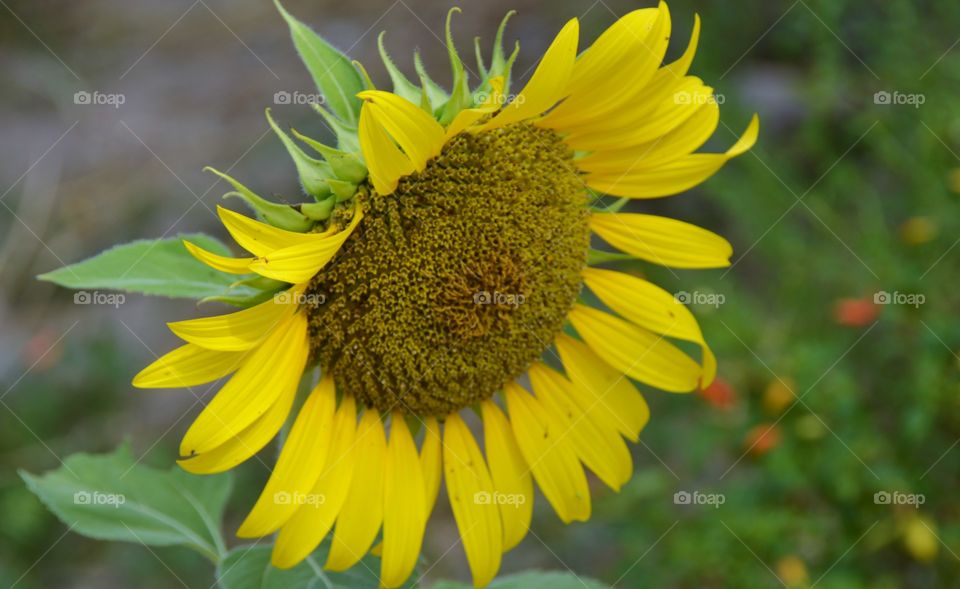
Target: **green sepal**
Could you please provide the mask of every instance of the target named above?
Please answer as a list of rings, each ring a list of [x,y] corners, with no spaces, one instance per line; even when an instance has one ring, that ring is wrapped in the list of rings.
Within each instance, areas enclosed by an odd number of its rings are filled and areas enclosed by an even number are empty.
[[[462,11],[457,7],[452,7],[447,14],[445,29],[445,39],[453,74],[453,84],[450,98],[442,108],[438,121],[443,125],[449,124],[461,110],[473,106],[472,94],[469,89],[468,76],[454,43],[451,29],[452,15]]]
[[[368,174],[366,166],[357,156],[325,145],[300,133],[295,129],[290,129],[293,135],[300,140],[322,155],[331,168],[337,179],[348,181],[357,184],[364,180]]]
[[[475,39],[475,49],[478,65],[483,76],[480,85],[474,90],[473,99],[475,104],[479,103],[483,97],[489,95],[492,90],[489,82],[491,78],[501,76],[504,80],[503,94],[509,94],[510,76],[512,66],[519,53],[519,42],[515,43],[514,49],[509,57],[505,57],[503,46],[503,38],[507,22],[517,12],[511,9],[504,17],[500,24],[494,41],[491,65],[489,69],[485,68],[478,38]]]
[[[336,204],[336,198],[330,198],[316,203],[305,203],[300,206],[301,212],[308,217],[317,221],[324,221],[329,219]]]
[[[609,252],[600,250],[590,249],[588,253],[587,264],[591,266],[603,263],[634,260],[637,258],[629,254],[617,252]]]
[[[399,70],[390,57],[385,48],[384,42],[385,30],[379,34],[377,42],[380,55],[386,69],[390,77],[393,87],[393,93],[398,95],[416,104],[421,98],[421,89],[415,85]]]
[[[421,57],[419,51],[414,51],[414,61],[415,69],[421,81],[423,88],[426,92],[432,105],[439,105],[444,103],[450,98],[444,89],[433,81],[429,76],[424,65]]]
[[[283,143],[294,162],[298,172],[302,186],[307,193],[315,197],[325,194],[328,190],[327,183],[329,179],[333,178],[334,174],[329,164],[311,157],[304,153],[300,148],[276,123],[272,117],[269,108],[266,108],[266,115],[268,122]]]
[[[376,90],[376,87],[362,63],[356,60],[353,60],[352,63],[358,70],[360,72],[362,80],[363,80],[364,90]]]
[[[288,286],[288,283],[262,276],[256,275],[238,280],[231,284],[229,288],[235,288],[246,287],[259,290],[274,291]]]
[[[510,92],[512,68],[519,54],[520,48],[519,41],[517,41],[511,54],[507,59],[503,69],[502,75],[504,79],[504,94],[508,96]]]
[[[268,201],[256,194],[237,180],[226,174],[208,166],[203,170],[211,172],[230,183],[235,190],[224,195],[224,199],[230,196],[237,196],[246,202],[255,212],[260,219],[269,224],[280,228],[298,232],[304,232],[310,229],[313,223],[291,206]]]
[[[330,112],[321,105],[314,102],[310,104],[313,109],[324,118],[324,120],[337,137],[337,148],[352,153],[359,153],[360,151],[357,128],[346,125]]]
[[[592,191],[595,200],[591,204],[591,208],[595,211],[602,213],[618,213],[631,199],[624,197],[618,199],[608,206],[602,205],[603,196]]]
[[[201,304],[214,302],[226,304],[236,307],[243,308],[248,308],[264,302],[272,298],[281,289],[277,288],[276,290],[270,291],[261,291],[251,295],[236,295],[226,294],[207,297],[197,302]]]
[[[353,198],[357,192],[357,185],[358,184],[336,179],[328,179],[328,184],[335,197],[337,202],[344,202]]]
[[[198,304],[213,302],[218,302],[245,308],[264,302],[289,285],[284,282],[256,275],[233,282],[225,293],[219,295],[209,296],[199,300]],[[241,289],[240,292],[232,292],[236,289]]]
[[[421,77],[420,104],[421,108],[433,116],[433,109],[429,93],[427,89],[427,82],[425,78]]]
[[[317,87],[323,94],[332,111],[343,120],[354,125],[358,120],[361,104],[356,94],[363,90],[363,80],[347,56],[343,54],[328,43],[307,26],[288,13],[278,0],[275,0],[276,7],[288,24],[295,47],[311,75]]]
[[[237,191],[230,191],[223,195],[224,199],[234,197],[244,201],[255,212],[258,219],[272,226],[291,231],[304,233],[308,231],[313,227],[313,222],[300,213],[294,206],[274,203],[260,199],[260,201],[254,201],[250,199],[249,194]],[[265,204],[269,209],[264,208]]]
[[[481,37],[477,36],[474,39],[474,48],[477,65],[481,77],[485,82],[489,77],[489,72],[486,67],[482,54],[482,50],[480,45]]]
[[[505,15],[498,28],[494,41],[491,65],[489,72],[489,77],[500,76],[504,76],[507,82],[509,74],[509,66],[515,58],[516,54],[519,49],[519,43],[515,47],[514,52],[510,59],[505,58],[503,46],[503,38],[506,26],[510,18],[516,14],[516,10],[510,10]]]

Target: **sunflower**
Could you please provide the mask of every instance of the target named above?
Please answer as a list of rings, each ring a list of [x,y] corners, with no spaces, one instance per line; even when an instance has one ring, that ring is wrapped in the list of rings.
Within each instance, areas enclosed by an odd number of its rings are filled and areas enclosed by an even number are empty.
[[[338,136],[337,149],[293,131],[316,155],[309,155],[267,115],[295,162],[304,189],[315,201],[292,206],[268,202],[226,174],[237,195],[258,211],[259,220],[219,207],[219,218],[247,257],[226,257],[186,243],[195,258],[263,293],[236,313],[169,323],[170,330],[186,343],[145,368],[133,381],[138,388],[187,387],[229,378],[187,430],[180,447],[182,468],[193,473],[220,473],[252,457],[282,431],[282,449],[264,490],[237,533],[244,538],[276,534],[272,563],[288,568],[305,559],[332,532],[325,568],[341,572],[372,551],[380,556],[383,586],[399,587],[413,572],[442,479],[477,588],[494,579],[504,552],[519,544],[530,527],[535,483],[563,522],[588,520],[592,507],[585,467],[615,491],[631,478],[633,462],[625,440],[636,441],[650,413],[633,380],[670,392],[689,392],[712,382],[717,363],[693,316],[672,294],[639,277],[596,266],[611,259],[630,258],[674,268],[714,268],[728,265],[732,247],[722,237],[682,221],[646,214],[618,212],[624,200],[671,196],[699,184],[754,144],[759,126],[755,116],[740,139],[724,153],[695,153],[716,131],[720,110],[711,88],[688,72],[698,41],[699,19],[683,56],[662,66],[672,26],[664,3],[624,15],[578,56],[578,20],[563,26],[521,91],[509,94],[510,71],[518,50],[507,56],[502,48],[503,20],[488,67],[477,50],[479,83],[473,88],[452,41],[448,14],[447,41],[455,81],[449,94],[429,79],[417,55],[418,87],[402,75],[379,42],[394,91],[377,90],[360,65],[348,65],[362,84],[358,92],[330,94],[332,109],[314,105]],[[305,61],[321,40],[282,9]],[[298,384],[318,369],[318,382],[298,405]],[[593,235],[623,253],[591,250]],[[602,304],[602,310],[580,298],[584,284]],[[601,194],[622,197],[617,206],[601,207]]]

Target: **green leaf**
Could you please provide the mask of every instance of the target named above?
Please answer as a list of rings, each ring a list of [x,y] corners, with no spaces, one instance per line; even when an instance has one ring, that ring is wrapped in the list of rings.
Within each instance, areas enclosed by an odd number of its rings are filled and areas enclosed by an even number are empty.
[[[230,255],[228,248],[216,239],[202,234],[184,234],[173,238],[150,240],[139,240],[114,247],[86,260],[38,276],[39,280],[49,281],[68,288],[79,289],[106,289],[177,298],[201,299],[206,297],[223,295],[238,278],[212,269],[192,257],[181,241],[187,240],[211,252],[222,255]],[[232,292],[240,296],[244,292]]]
[[[351,124],[356,124],[362,102],[355,96],[363,89],[363,81],[350,59],[328,43],[307,26],[294,17],[280,4],[279,0],[274,0],[277,8],[290,27],[291,35],[296,48],[319,90],[323,93],[330,108],[342,119]]]
[[[230,551],[220,564],[217,571],[217,583],[221,589],[379,589],[378,575],[380,567],[379,559],[368,556],[348,570],[340,573],[323,570],[323,564],[326,560],[327,542],[303,562],[291,569],[283,570],[272,567],[270,563],[271,546],[261,545],[240,546]],[[403,588],[414,589],[417,576],[415,572]]]
[[[126,541],[151,546],[185,546],[196,550],[216,563],[226,552],[220,532],[220,525],[225,505],[232,489],[232,475],[197,476],[186,473],[176,466],[167,471],[160,471],[138,463],[127,446],[122,446],[112,453],[103,455],[75,454],[67,458],[61,467],[38,476],[20,470],[20,475],[34,494],[64,523],[81,535],[102,540]]]
[[[589,578],[577,576],[572,573],[566,573],[546,571],[528,571],[495,579],[486,589],[607,589],[607,586]],[[450,581],[441,581],[434,584],[431,589],[472,589],[471,585]]]

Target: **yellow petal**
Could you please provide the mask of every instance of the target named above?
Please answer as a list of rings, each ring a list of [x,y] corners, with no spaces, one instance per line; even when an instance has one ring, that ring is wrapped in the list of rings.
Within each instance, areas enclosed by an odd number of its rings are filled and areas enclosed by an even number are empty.
[[[669,392],[688,392],[697,388],[702,374],[700,366],[669,341],[648,331],[601,311],[579,304],[567,314],[571,323],[586,343],[602,358],[615,369],[637,380]]]
[[[719,235],[691,224],[674,219],[652,215],[628,213],[598,213],[591,216],[590,225],[592,230],[612,246],[635,257],[664,266],[679,268],[716,268],[728,266],[732,250],[731,244]]]
[[[293,302],[294,297],[274,297],[251,308],[228,314],[183,321],[167,323],[168,327],[179,337],[184,340],[210,350],[229,351],[243,351],[251,349],[264,339],[276,327],[294,313],[297,307]]]
[[[294,514],[299,506],[315,499],[310,493],[324,466],[331,441],[331,434],[336,402],[336,394],[333,379],[328,376],[321,380],[305,401],[284,443],[276,464],[257,502],[237,532],[238,537],[253,538],[267,535],[278,529]]]
[[[395,190],[400,178],[415,172],[415,167],[410,158],[401,151],[379,123],[375,119],[368,107],[364,106],[361,111],[358,134],[362,153],[369,172],[369,177],[379,195],[389,195]]]
[[[533,503],[533,483],[529,468],[523,459],[507,418],[493,400],[486,400],[481,406],[484,429],[484,443],[495,495],[500,510],[504,536],[503,551],[507,551],[519,544],[528,531],[532,515]]]
[[[435,417],[427,417],[424,426],[425,434],[420,453],[420,463],[424,478],[426,507],[427,517],[431,513],[436,501],[442,476],[442,455],[440,431],[440,427]]]
[[[378,413],[374,410],[367,409],[363,415],[357,430],[354,463],[354,471],[348,495],[338,517],[331,547],[325,568],[334,571],[343,571],[357,563],[367,552],[380,529],[383,518],[383,496],[386,443],[383,426]]]
[[[687,77],[677,84],[671,94],[663,97],[661,102],[643,117],[638,120],[632,109],[613,115],[621,119],[622,125],[615,129],[590,129],[585,133],[572,133],[564,140],[576,150],[597,152],[578,161],[578,165],[585,171],[606,171],[610,166],[589,165],[594,162],[604,163],[612,159],[620,162],[620,166],[610,171],[625,175],[638,166],[649,166],[649,153],[656,150],[666,150],[676,157],[690,153],[708,139],[716,128],[719,117],[719,107],[713,94],[713,90],[696,77]],[[694,147],[684,152],[670,146],[675,142],[668,135],[682,126],[702,110],[709,116],[694,119],[695,132],[706,137]],[[609,151],[614,156],[606,156]]]
[[[334,420],[331,439],[332,445],[325,465],[312,490],[311,497],[315,499],[301,506],[280,530],[274,545],[271,561],[273,566],[284,569],[293,567],[311,554],[329,532],[345,501],[353,476],[355,460],[359,458],[355,448],[356,424],[356,403],[352,396],[344,394]]]
[[[317,233],[300,233],[277,228],[273,226],[250,218],[225,208],[218,205],[217,210],[219,216],[226,229],[240,246],[256,256],[266,255],[274,250],[283,248],[302,243],[306,243],[316,238]]]
[[[262,276],[294,284],[307,282],[332,259],[352,233],[363,216],[360,207],[356,207],[352,218],[348,226],[340,232],[325,235],[312,241],[277,250],[256,259],[250,266],[250,270]]]
[[[186,248],[195,258],[213,269],[232,274],[245,274],[250,272],[248,267],[253,258],[233,258],[212,253],[184,239],[183,243]]]
[[[589,489],[586,478],[571,439],[565,432],[557,430],[556,421],[548,416],[550,409],[515,383],[508,383],[504,389],[512,429],[522,455],[544,495],[564,523],[589,520],[591,510]]]
[[[601,84],[609,84],[611,78],[615,79],[627,72],[631,77],[631,85],[634,81],[633,76],[638,72],[623,69],[628,62],[636,58],[635,53],[647,54],[651,60],[650,49],[646,45],[652,32],[657,25],[662,26],[661,8],[643,8],[625,14],[603,32],[576,60],[570,85],[572,95],[591,92]]]
[[[181,443],[180,452],[184,457],[207,452],[229,440],[266,413],[276,401],[297,387],[303,372],[309,350],[306,320],[303,313],[293,315],[278,326],[258,348],[251,353],[240,368],[206,406],[187,431]]]
[[[574,18],[567,22],[547,50],[532,77],[513,101],[505,106],[492,120],[483,125],[480,129],[489,130],[538,116],[551,108],[567,95],[569,82],[577,52],[579,29],[579,22]]]
[[[693,342],[701,346],[703,355],[703,379],[702,388],[708,386],[715,378],[717,362],[714,355],[705,340],[694,316],[674,295],[647,281],[624,273],[587,267],[583,272],[584,282],[607,306],[631,322],[645,329],[674,338]]]
[[[718,171],[726,162],[750,149],[756,141],[759,131],[759,120],[755,114],[741,138],[724,154],[696,153],[670,160],[664,163],[653,163],[649,167],[638,165],[626,173],[589,173],[585,179],[588,185],[595,190],[609,194],[631,198],[655,198],[673,195],[687,190],[701,183]]]
[[[650,122],[653,118],[652,113],[661,108],[668,101],[673,103],[673,96],[682,84],[687,83],[685,78],[696,52],[700,29],[700,20],[696,15],[693,30],[687,49],[679,59],[657,70],[647,84],[643,85],[630,84],[619,96],[619,102],[616,108],[606,112],[598,113],[591,109],[566,122],[562,129],[571,137],[587,135],[596,137],[613,136]],[[554,121],[550,116],[540,123],[548,127]]]
[[[535,396],[550,410],[547,415],[558,427],[560,434],[569,438],[578,456],[605,484],[617,491],[632,476],[632,461],[629,451],[619,433],[617,424],[601,406],[560,374],[537,361],[528,370]]]
[[[644,87],[654,75],[663,59],[670,37],[670,13],[662,2],[654,14],[646,12],[628,14],[612,26],[578,61],[570,87],[571,95],[545,118],[542,125],[562,131],[601,118],[628,103],[633,96],[631,89]],[[595,56],[591,54],[595,46],[598,50]]]
[[[699,16],[695,14],[693,27],[687,47],[681,57],[657,71],[646,87],[637,89],[637,95],[633,98],[641,98],[645,95],[655,97],[662,95],[666,89],[673,87],[677,82],[686,76],[696,54],[701,30],[701,22]]]
[[[491,87],[491,92],[479,107],[467,109],[460,111],[446,129],[445,140],[449,140],[487,115],[499,109],[503,99],[504,80],[503,76],[496,76],[489,80]]]
[[[229,470],[256,454],[275,436],[285,422],[291,410],[296,394],[296,387],[291,387],[272,405],[263,416],[228,441],[207,452],[185,459],[179,460],[178,464],[186,471],[195,474],[213,474]]]
[[[214,381],[236,370],[240,365],[244,354],[239,352],[228,352],[208,350],[188,343],[164,355],[139,372],[134,378],[132,384],[139,388],[176,388],[189,387]]]
[[[363,108],[368,110],[373,118],[399,145],[410,160],[416,171],[423,171],[428,160],[439,154],[444,142],[444,129],[432,116],[418,106],[401,97],[389,92],[370,90],[356,94],[364,101]]]
[[[591,396],[590,404],[596,403],[598,408],[607,412],[621,433],[636,443],[639,438],[639,434],[650,418],[649,408],[642,395],[623,373],[619,373],[607,364],[586,345],[562,333],[556,340],[556,345],[566,372],[571,381],[587,395]]]
[[[381,560],[381,584],[389,589],[398,587],[406,581],[415,566],[419,556],[427,517],[424,479],[416,446],[404,417],[400,412],[393,412],[390,436],[387,451],[384,478],[384,495],[383,536]]]
[[[478,588],[486,586],[495,577],[501,562],[503,535],[499,510],[493,502],[494,487],[484,459],[468,427],[458,414],[454,413],[447,417],[444,428],[443,443],[444,452],[443,460],[448,496],[472,574],[474,587]]]

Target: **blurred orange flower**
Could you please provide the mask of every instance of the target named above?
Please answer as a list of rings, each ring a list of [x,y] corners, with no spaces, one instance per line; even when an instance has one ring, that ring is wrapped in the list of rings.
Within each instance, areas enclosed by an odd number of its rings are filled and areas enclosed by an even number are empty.
[[[735,392],[732,386],[724,379],[718,376],[709,386],[701,390],[701,394],[708,403],[715,408],[723,410],[728,410],[732,408],[736,401]]]
[[[756,456],[761,456],[769,452],[775,448],[780,444],[782,437],[780,428],[775,424],[759,424],[749,430],[745,438],[744,443],[748,452]]]
[[[868,325],[875,322],[880,312],[880,308],[872,299],[866,298],[843,298],[837,300],[834,307],[834,319],[837,324],[848,327],[860,327]]]

